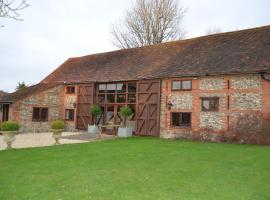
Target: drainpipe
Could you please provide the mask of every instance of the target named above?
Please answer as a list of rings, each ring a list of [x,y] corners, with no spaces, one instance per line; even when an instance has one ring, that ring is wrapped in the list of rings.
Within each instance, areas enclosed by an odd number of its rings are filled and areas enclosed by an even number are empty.
[[[270,78],[266,76],[266,72],[259,72],[259,74],[260,74],[262,79],[265,80],[270,81]]]

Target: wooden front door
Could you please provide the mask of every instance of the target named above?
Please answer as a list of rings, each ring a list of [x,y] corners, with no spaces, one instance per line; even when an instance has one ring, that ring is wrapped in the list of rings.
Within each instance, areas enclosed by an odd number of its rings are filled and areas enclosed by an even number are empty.
[[[138,135],[159,136],[159,127],[160,127],[159,123],[160,107],[160,80],[147,80],[143,81],[139,81],[137,87],[137,113],[136,134]]]
[[[90,108],[91,106],[94,102],[94,84],[89,84],[85,85],[81,85],[78,87],[78,91],[77,110],[77,128],[81,130],[86,130],[88,125],[92,123],[92,118],[90,112]]]

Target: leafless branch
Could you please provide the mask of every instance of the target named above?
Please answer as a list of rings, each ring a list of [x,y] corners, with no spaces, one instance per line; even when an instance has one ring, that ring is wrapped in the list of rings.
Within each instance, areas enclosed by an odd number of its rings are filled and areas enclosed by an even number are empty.
[[[29,3],[28,5],[27,0],[0,0],[0,17],[9,18],[16,19],[14,20],[22,21],[22,17],[21,19],[20,16],[19,11],[20,11],[25,8],[29,6]]]
[[[127,48],[138,47],[147,45],[158,44],[164,42],[183,38],[185,34],[182,23],[186,10],[178,1],[174,0],[136,0],[135,4],[133,5],[131,9],[127,11],[123,19],[113,24],[111,31],[113,40],[113,44],[119,48]]]

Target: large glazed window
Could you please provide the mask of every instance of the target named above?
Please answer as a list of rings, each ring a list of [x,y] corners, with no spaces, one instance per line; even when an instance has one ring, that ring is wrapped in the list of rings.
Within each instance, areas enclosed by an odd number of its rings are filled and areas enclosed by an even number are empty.
[[[109,83],[105,84],[103,83],[98,85],[97,88],[96,102],[98,102],[98,104],[136,104],[136,90],[137,90],[135,82],[127,82],[129,83],[124,82],[122,83]]]
[[[98,119],[97,123],[100,124],[112,124],[112,123],[121,125],[121,124],[123,120],[119,113],[119,111],[120,107],[124,106],[128,106],[132,109],[134,113],[128,120],[133,121],[135,120],[136,108],[136,96],[137,86],[136,82],[119,82],[117,83],[101,83],[97,85],[96,96],[96,102],[101,106],[102,110],[102,113],[99,117],[98,115]]]

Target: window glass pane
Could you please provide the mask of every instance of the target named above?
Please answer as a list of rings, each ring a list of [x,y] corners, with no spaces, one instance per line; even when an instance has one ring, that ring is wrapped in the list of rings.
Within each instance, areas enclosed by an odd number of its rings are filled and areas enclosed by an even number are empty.
[[[105,103],[105,94],[99,94],[98,97],[98,103],[101,104]]]
[[[40,109],[38,108],[33,108],[33,120],[39,120],[40,116],[39,118],[40,113]]]
[[[96,121],[97,125],[103,125],[104,123],[104,106],[101,106],[101,112],[102,110],[101,114],[96,117]]]
[[[115,93],[116,88],[116,84],[107,84],[107,93]]]
[[[118,94],[117,97],[117,102],[120,103],[125,103],[126,101],[126,95],[124,94]]]
[[[181,88],[181,82],[179,81],[173,81],[172,84],[172,89],[175,90],[180,90]]]
[[[106,84],[100,84],[99,87],[99,93],[105,93],[106,88]]]
[[[114,106],[107,106],[107,110],[106,123],[109,124],[114,124]]]
[[[216,99],[211,99],[209,103],[210,103],[210,109],[214,111],[218,110],[218,99],[214,98]]]
[[[203,100],[202,104],[203,110],[209,110],[210,108],[210,104],[209,100],[203,99],[202,102]]]
[[[41,120],[43,121],[47,121],[48,113],[48,109],[46,108],[42,108],[41,111]]]
[[[190,90],[191,88],[191,81],[182,81],[182,89],[185,90]]]
[[[135,119],[136,109],[136,105],[132,104],[131,105],[127,105],[131,108],[133,114],[129,117],[130,122],[131,121],[134,121]]]
[[[74,111],[75,110],[67,109],[65,115],[65,119],[68,120],[74,120]]]
[[[190,127],[191,125],[191,114],[189,113],[182,113],[182,125],[186,127]]]
[[[120,108],[123,106],[117,106],[117,123],[118,125],[122,125],[123,119],[122,115],[120,113]]]
[[[207,111],[218,111],[218,105],[219,99],[217,98],[210,98],[206,99],[202,99],[202,110]]]
[[[135,93],[133,94],[128,94],[128,103],[136,103],[136,94]]]
[[[136,92],[136,83],[128,83],[128,92]]]
[[[117,92],[120,93],[125,93],[126,91],[126,84],[124,83],[118,83],[117,86]]]
[[[172,125],[175,126],[180,126],[180,113],[172,113]]]
[[[115,101],[115,94],[107,94],[107,103],[114,103]]]
[[[69,94],[74,94],[75,92],[75,86],[67,86],[66,89],[66,93]]]

